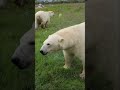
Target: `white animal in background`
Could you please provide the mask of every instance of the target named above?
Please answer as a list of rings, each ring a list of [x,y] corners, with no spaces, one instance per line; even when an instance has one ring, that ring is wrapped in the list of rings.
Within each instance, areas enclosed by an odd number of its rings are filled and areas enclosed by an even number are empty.
[[[40,25],[42,28],[46,28],[48,25],[49,22],[50,24],[50,19],[53,15],[54,17],[54,12],[52,11],[38,11],[37,13],[36,11],[35,18],[35,29],[37,29]]]

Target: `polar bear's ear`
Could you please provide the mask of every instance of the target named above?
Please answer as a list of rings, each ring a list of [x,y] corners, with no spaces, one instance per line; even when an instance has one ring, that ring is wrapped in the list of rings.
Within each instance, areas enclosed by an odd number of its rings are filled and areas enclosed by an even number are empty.
[[[59,42],[65,41],[64,40],[64,38],[60,37]]]

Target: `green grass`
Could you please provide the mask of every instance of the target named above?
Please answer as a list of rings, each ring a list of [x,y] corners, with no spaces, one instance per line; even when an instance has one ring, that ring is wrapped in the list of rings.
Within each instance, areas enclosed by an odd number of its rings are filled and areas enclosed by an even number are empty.
[[[82,66],[80,60],[76,59],[75,59],[73,63],[72,68],[71,68],[67,70],[66,71],[63,67],[64,63],[64,57],[62,51],[61,51],[54,53],[49,54],[46,56],[41,55],[39,51],[41,46],[42,46],[43,41],[51,34],[57,31],[62,28],[77,24],[81,23],[81,22],[85,21],[85,4],[83,3],[75,3],[77,4],[71,3],[73,4],[61,4],[45,5],[45,8],[41,9],[36,9],[36,12],[40,10],[47,10],[45,11],[51,10],[55,12],[55,16],[51,18],[51,22],[48,27],[49,28],[43,29],[40,28],[40,26],[36,32],[35,39],[35,80],[36,90],[83,90],[85,89],[85,85],[84,80],[82,80],[79,76],[79,75],[82,70]],[[62,15],[59,19],[59,13],[62,13]]]

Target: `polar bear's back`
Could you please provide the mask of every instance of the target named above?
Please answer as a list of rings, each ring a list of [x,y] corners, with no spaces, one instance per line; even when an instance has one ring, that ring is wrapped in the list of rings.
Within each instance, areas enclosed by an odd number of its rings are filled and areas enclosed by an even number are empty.
[[[83,42],[85,39],[85,22],[83,22],[83,23],[72,26],[62,29],[56,32],[55,34],[57,34],[61,36],[66,38],[67,40],[67,38],[75,40],[77,40],[77,39],[81,41],[80,39],[82,39]]]
[[[37,13],[36,11],[35,17],[38,18],[38,16],[41,20],[42,18],[42,21],[46,21],[49,17],[49,16],[48,12],[42,11],[38,11]]]
[[[69,32],[73,33],[77,33],[83,31],[85,31],[85,22],[83,22],[83,23],[72,26],[62,29],[56,32],[57,33],[71,33]]]

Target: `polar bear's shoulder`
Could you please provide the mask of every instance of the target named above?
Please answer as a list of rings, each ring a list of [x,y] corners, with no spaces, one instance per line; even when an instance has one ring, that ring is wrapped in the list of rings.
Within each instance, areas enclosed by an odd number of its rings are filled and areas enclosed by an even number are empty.
[[[36,12],[36,14],[40,13],[44,13],[46,11],[40,11]]]
[[[85,30],[85,22],[75,25],[65,28],[62,29],[56,32],[56,34],[63,34],[61,33],[65,34],[74,33],[84,32]]]
[[[43,15],[47,13],[46,11],[39,11],[38,12],[37,11],[35,15],[37,16],[38,15]]]
[[[75,31],[76,30],[80,30],[84,31],[85,29],[85,22],[78,24],[70,27],[68,28]]]

